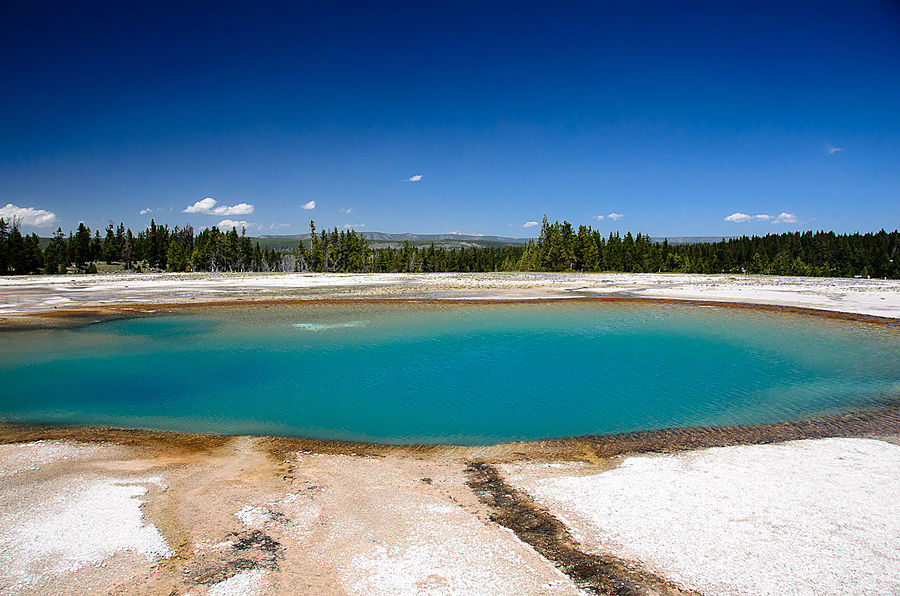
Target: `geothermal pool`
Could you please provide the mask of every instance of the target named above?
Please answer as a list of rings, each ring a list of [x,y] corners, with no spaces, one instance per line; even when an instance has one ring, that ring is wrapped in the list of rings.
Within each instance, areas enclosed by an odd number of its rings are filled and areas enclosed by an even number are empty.
[[[900,394],[900,334],[895,328],[795,314],[684,305],[588,302],[511,304],[312,304],[215,308],[96,323],[69,330],[3,331],[0,335],[0,421],[96,425],[196,432],[266,434],[397,443],[487,444],[505,441],[690,426],[767,423],[851,411],[895,400]]]

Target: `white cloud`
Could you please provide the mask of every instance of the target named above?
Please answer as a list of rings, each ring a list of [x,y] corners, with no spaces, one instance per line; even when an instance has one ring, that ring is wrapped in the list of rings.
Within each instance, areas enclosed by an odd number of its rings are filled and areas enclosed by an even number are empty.
[[[216,205],[217,201],[211,197],[207,197],[187,207],[183,211],[183,213],[209,213]]]
[[[598,215],[594,216],[594,220],[601,221],[605,219],[609,219],[615,221],[617,221],[625,216],[622,214],[613,212],[605,215]]]
[[[540,225],[539,222],[535,221],[526,221],[522,226],[523,228],[532,227]]]
[[[306,210],[310,210],[315,209],[316,205],[316,204],[315,200],[311,200],[301,206],[302,209]]]
[[[775,224],[784,223],[797,223],[797,216],[791,213],[783,212],[777,216],[773,216],[768,214],[761,214],[751,215],[739,212],[737,212],[725,217],[725,221],[737,223],[760,222],[770,222]]]
[[[795,214],[783,212],[777,216],[773,219],[773,223],[797,223],[797,218]]]
[[[421,174],[417,174],[408,178],[409,183],[410,182],[416,182],[420,181],[423,177]]]
[[[477,237],[484,236],[484,234],[482,233],[465,233],[458,230],[455,230],[448,233],[455,235],[461,235]]]
[[[31,207],[19,207],[10,203],[0,208],[0,218],[9,223],[16,221],[22,225],[38,227],[45,227],[50,226],[57,220],[57,216],[52,212]]]
[[[833,146],[828,148],[828,152],[832,155],[838,152],[844,151],[843,150],[843,148],[839,147],[835,147]]]
[[[248,228],[252,225],[244,220],[223,219],[215,226],[222,230],[229,230],[233,227],[239,230],[242,228]]]
[[[349,214],[352,212],[352,208],[348,207],[346,208],[342,208],[338,211],[341,213]]]
[[[244,203],[240,203],[232,206],[219,206],[212,210],[211,214],[228,216],[235,215],[241,215],[252,214],[254,211],[254,207],[252,204]]]
[[[751,221],[754,219],[753,216],[739,212],[736,212],[724,218],[726,221],[740,223]]]
[[[342,227],[345,229],[353,229],[366,227],[366,224],[362,223],[364,224],[346,224]]]
[[[203,214],[224,216],[243,215],[254,213],[254,205],[246,203],[241,203],[231,206],[222,205],[217,207],[217,201],[211,197],[207,197],[185,208],[182,213],[199,213]]]
[[[153,209],[149,208],[144,208],[146,209],[142,209],[139,211],[139,215],[145,215],[149,214],[153,212]]]
[[[275,230],[276,229],[280,229],[291,226],[290,225],[290,224],[286,222],[282,222],[284,223],[274,223],[270,224],[269,229]]]

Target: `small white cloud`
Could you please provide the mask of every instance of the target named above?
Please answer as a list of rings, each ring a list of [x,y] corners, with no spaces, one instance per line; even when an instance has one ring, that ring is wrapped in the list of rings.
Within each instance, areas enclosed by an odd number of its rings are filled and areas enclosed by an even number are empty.
[[[254,210],[254,206],[252,204],[244,203],[240,203],[232,206],[221,206],[214,208],[210,214],[224,216],[253,214]]]
[[[421,180],[422,180],[423,176],[421,174],[417,174],[408,178],[409,183],[410,182],[417,182]]]
[[[301,206],[302,209],[306,210],[310,210],[315,209],[316,205],[316,204],[315,200],[311,200]]]
[[[209,213],[216,205],[217,201],[211,197],[207,197],[187,207],[183,211],[183,213]]]
[[[606,217],[614,221],[618,221],[624,217],[624,215],[620,213],[609,213]]]
[[[834,154],[843,151],[843,149],[844,148],[831,146],[828,149],[829,154],[833,155]]]
[[[254,205],[246,203],[241,203],[231,206],[222,205],[217,207],[217,201],[211,197],[207,197],[185,208],[182,213],[198,213],[212,215],[224,216],[243,215],[254,213]]]
[[[38,227],[46,227],[51,225],[56,221],[57,217],[54,213],[46,210],[29,207],[19,207],[11,203],[0,208],[0,218],[9,223],[15,221],[22,225]]]
[[[233,227],[238,229],[251,227],[250,223],[244,220],[223,219],[215,226],[222,230],[229,230]]]
[[[284,222],[280,223],[274,223],[270,224],[269,229],[275,230],[276,229],[280,229],[291,226],[290,225],[290,223]]]
[[[604,215],[596,215],[594,218],[595,220],[600,221],[604,220],[607,217]]]
[[[535,221],[528,221],[523,224],[522,225],[523,228],[532,227],[540,225],[539,222]]]
[[[346,208],[341,208],[339,211],[340,213],[349,214],[352,212],[352,208],[348,207]]]
[[[153,209],[149,208],[144,208],[146,209],[142,209],[139,211],[139,215],[146,215],[152,213]]]
[[[797,218],[795,214],[784,212],[782,212],[772,220],[775,224],[782,223],[797,223]]]
[[[777,216],[773,216],[768,214],[761,214],[751,215],[739,212],[736,212],[726,217],[725,221],[737,223],[760,222],[770,222],[775,224],[784,223],[797,223],[797,218],[795,214],[783,212]]]
[[[754,220],[753,216],[740,212],[736,212],[724,218],[725,221],[739,223],[748,222]]]
[[[366,224],[362,223],[364,224],[346,224],[342,227],[345,229],[353,229],[366,227]]]

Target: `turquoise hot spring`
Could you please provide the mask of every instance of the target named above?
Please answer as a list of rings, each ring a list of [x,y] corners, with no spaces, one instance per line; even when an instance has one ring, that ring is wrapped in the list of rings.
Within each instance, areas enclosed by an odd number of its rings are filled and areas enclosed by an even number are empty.
[[[10,423],[73,424],[212,433],[264,434],[391,443],[491,444],[499,442],[692,426],[758,424],[844,413],[895,402],[900,394],[900,332],[889,326],[792,313],[676,304],[573,301],[506,304],[413,303],[314,303],[186,309],[94,323],[66,329],[8,330],[0,333],[0,420]]]

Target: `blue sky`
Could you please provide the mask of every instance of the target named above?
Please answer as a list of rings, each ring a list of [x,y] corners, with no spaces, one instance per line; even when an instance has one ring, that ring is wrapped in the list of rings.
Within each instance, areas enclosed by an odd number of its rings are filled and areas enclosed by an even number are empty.
[[[361,231],[534,235],[542,215],[607,230],[633,230],[655,235],[738,235],[808,229],[869,231],[900,226],[900,9],[895,2],[776,2],[728,3],[608,2],[300,3],[257,5],[183,1],[171,4],[5,2],[0,16],[0,214],[21,216],[25,229],[47,235],[58,225],[104,227],[108,219],[141,229],[151,221],[200,227],[225,221],[246,222],[250,235],[304,233],[311,218],[320,226],[352,226]]]

